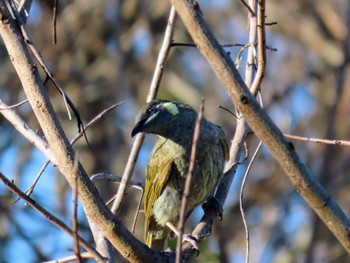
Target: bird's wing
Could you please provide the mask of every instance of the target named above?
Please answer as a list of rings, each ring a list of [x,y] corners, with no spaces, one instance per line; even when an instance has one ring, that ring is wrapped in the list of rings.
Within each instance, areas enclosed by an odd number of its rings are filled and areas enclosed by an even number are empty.
[[[230,152],[228,151],[230,151],[228,142],[224,133],[224,132],[221,127],[217,125],[217,126],[219,129],[219,143],[222,148],[224,155],[225,160],[227,161],[229,160],[229,156]]]
[[[145,240],[147,240],[147,235],[149,231],[156,231],[156,229],[152,229],[156,224],[152,211],[154,204],[164,190],[170,175],[173,162],[170,158],[166,158],[167,154],[162,152],[162,147],[156,148],[147,166],[146,171],[145,191],[144,198],[145,228]]]
[[[229,159],[229,146],[227,141],[226,138],[222,138],[224,139],[220,140],[220,143],[222,147],[224,153],[224,157],[227,162]]]

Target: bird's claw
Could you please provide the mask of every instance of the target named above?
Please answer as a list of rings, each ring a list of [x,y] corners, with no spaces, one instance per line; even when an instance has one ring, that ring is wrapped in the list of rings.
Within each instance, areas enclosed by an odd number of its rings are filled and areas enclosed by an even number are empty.
[[[183,237],[183,241],[187,241],[188,242],[197,250],[199,250],[199,237],[198,237],[194,235],[187,234],[183,234],[182,239]]]

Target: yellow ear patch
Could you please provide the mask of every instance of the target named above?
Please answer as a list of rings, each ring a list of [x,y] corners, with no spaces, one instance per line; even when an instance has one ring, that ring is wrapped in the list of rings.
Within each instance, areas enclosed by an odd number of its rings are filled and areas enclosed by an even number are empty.
[[[178,107],[173,103],[171,102],[166,102],[162,104],[165,109],[173,115],[175,116],[176,115],[179,113]]]

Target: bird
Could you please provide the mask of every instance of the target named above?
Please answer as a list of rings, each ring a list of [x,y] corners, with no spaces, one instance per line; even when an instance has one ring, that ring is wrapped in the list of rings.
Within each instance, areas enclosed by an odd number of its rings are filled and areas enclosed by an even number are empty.
[[[175,225],[178,223],[180,214],[182,197],[186,178],[188,173],[193,136],[197,113],[192,107],[186,104],[169,100],[156,99],[144,105],[136,115],[135,124],[131,134],[133,138],[137,133],[155,134],[159,137],[150,155],[146,168],[144,200],[144,211],[145,215],[144,234],[145,244],[156,251],[166,250],[168,238],[179,234]],[[203,117],[201,124],[199,139],[197,145],[197,153],[192,177],[192,181],[185,220],[197,206],[203,203],[212,195],[222,176],[225,163],[228,159],[229,147],[223,130],[217,125]]]

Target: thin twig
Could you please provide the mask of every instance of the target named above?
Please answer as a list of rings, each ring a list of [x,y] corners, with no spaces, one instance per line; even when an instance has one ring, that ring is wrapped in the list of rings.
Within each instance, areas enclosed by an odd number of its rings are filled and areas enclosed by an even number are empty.
[[[41,176],[50,162],[48,159],[40,170],[38,174],[34,180],[34,182],[29,186],[25,192],[29,198],[30,194],[31,195],[34,190],[35,187]],[[17,202],[21,199],[19,198],[12,203],[15,203]]]
[[[118,176],[108,173],[99,173],[95,174],[90,177],[91,181],[95,183],[98,182],[102,181],[106,181],[114,183],[119,183],[122,181],[122,177]],[[132,187],[139,190],[143,190],[144,189],[144,185],[143,182],[139,181],[136,181],[131,179],[128,184],[127,186],[130,187]]]
[[[346,146],[350,146],[350,141],[348,140],[330,140],[326,139],[314,138],[298,136],[294,135],[284,134],[285,137],[290,139],[303,141],[317,143],[333,145]]]
[[[171,47],[196,47],[196,45],[192,43],[186,43],[172,42],[171,45]],[[242,47],[246,45],[246,44],[235,43],[232,43],[228,44],[223,44],[220,46],[225,47]]]
[[[279,23],[277,22],[265,22],[265,26],[271,26],[276,25]]]
[[[4,107],[0,107],[0,111],[4,110],[13,109],[18,107],[28,102],[30,100],[26,99],[24,100],[23,101],[13,105]]]
[[[175,25],[176,17],[176,13],[174,7],[171,7],[170,13],[167,26],[165,32],[162,46],[158,55],[157,63],[148,94],[147,101],[148,102],[156,98],[158,91],[159,86],[163,72],[165,63],[171,48],[171,46]],[[131,177],[134,170],[135,166],[144,138],[144,134],[141,133],[137,135],[133,145],[123,174],[121,183],[118,190],[117,195],[112,206],[111,212],[118,214],[120,210],[123,199],[125,195],[127,185]]]
[[[239,51],[237,54],[236,58],[235,63],[236,68],[238,69],[240,65],[242,59],[241,58],[243,54],[243,53],[247,48],[251,47],[253,49],[248,49],[254,51],[255,46],[254,45],[251,41],[250,43],[245,44]],[[247,62],[247,63],[249,66],[254,65],[253,60],[251,63]],[[248,56],[249,58],[249,55]]]
[[[253,83],[250,89],[253,95],[256,95],[264,78],[267,60],[266,62],[266,44],[265,23],[265,0],[258,0],[257,13],[257,20],[258,54],[258,63],[256,75],[255,75]]]
[[[148,102],[156,98],[164,70],[164,67],[171,48],[171,43],[172,43],[175,26],[177,14],[174,8],[172,5],[170,12],[166,29],[164,35],[163,43],[158,56],[155,71],[153,75],[152,80],[148,94],[147,101]]]
[[[262,145],[262,142],[260,141],[248,165],[244,175],[243,178],[240,189],[239,204],[240,210],[242,217],[243,222],[245,230],[246,238],[246,258],[245,262],[247,263],[249,262],[250,244],[249,230],[245,215],[244,209],[243,206],[243,197],[244,189],[249,172],[256,157]]]
[[[33,54],[47,75],[48,79],[50,79],[61,94],[63,97],[69,120],[71,120],[72,119],[69,107],[70,106],[74,113],[78,112],[71,100],[70,100],[68,96],[63,90],[54,77],[52,73],[43,59],[40,53],[34,44],[34,43],[28,33],[23,24],[19,18],[19,24],[21,31],[22,34],[25,40],[25,41],[31,50]],[[77,117],[78,121],[81,121],[79,113]],[[18,18],[18,16],[15,17]],[[80,131],[80,126],[79,129]]]
[[[102,112],[97,115],[86,125],[85,130],[89,129],[92,125],[93,125],[105,115],[111,111],[115,109],[124,103],[125,102],[121,102],[116,104],[115,104],[102,111]],[[43,173],[50,162],[50,160],[47,160],[39,172],[34,181],[27,189],[26,191],[25,191],[28,196],[30,196],[34,190],[35,187],[38,181]],[[74,145],[83,135],[83,131],[82,131],[76,135],[71,141],[71,145]],[[16,203],[19,199],[15,201]]]
[[[58,0],[56,0],[54,1],[53,10],[52,26],[53,30],[53,44],[56,45],[57,43],[57,25],[56,27],[57,19],[58,4]]]
[[[251,87],[256,71],[256,56],[257,50],[256,52],[257,34],[257,17],[255,16],[256,8],[256,0],[249,0],[249,5],[254,14],[253,15],[250,11],[247,16],[248,18],[249,38],[249,42],[247,45],[248,49],[246,63],[244,79],[244,81],[247,87]],[[240,56],[240,53],[238,53],[237,58],[239,54]],[[237,64],[236,67],[237,69]]]
[[[8,109],[8,107],[0,98],[0,107],[4,109],[1,110],[2,115],[11,123],[16,130],[20,133],[28,140],[46,156],[52,163],[56,165],[57,161],[56,157],[53,153],[46,141],[45,141],[34,132],[16,113],[12,109]]]
[[[227,108],[220,105],[218,105],[218,108],[222,109],[234,116],[237,120],[238,119],[237,115]]]
[[[191,188],[194,169],[196,158],[197,147],[199,139],[202,120],[203,119],[204,105],[204,97],[202,100],[200,108],[195,125],[192,144],[191,148],[190,161],[187,175],[185,183],[184,190],[182,198],[180,214],[179,221],[179,234],[177,238],[176,261],[176,263],[181,263],[182,259],[182,236],[184,232],[184,227],[186,218],[186,214]]]
[[[73,231],[63,222],[51,213],[49,212],[35,201],[31,198],[29,197],[23,192],[13,183],[5,176],[0,172],[0,178],[4,183],[13,193],[17,195],[22,199],[29,205],[36,210],[45,217],[52,223],[58,227],[63,231],[73,238]],[[92,247],[85,240],[78,236],[80,245],[85,249],[99,262],[104,262],[104,260],[102,256]]]
[[[196,45],[192,43],[184,43],[172,42],[171,45],[171,47],[196,47]]]
[[[56,259],[51,261],[46,261],[42,263],[64,263],[73,261],[77,260],[77,259],[76,255],[70,255],[72,256],[63,257],[65,258]],[[83,252],[82,254],[81,252],[81,258],[87,259],[92,258],[94,258],[90,255],[91,254],[87,252]]]
[[[74,185],[73,192],[74,190],[73,210],[73,220],[72,227],[74,243],[74,253],[76,257],[76,262],[81,263],[82,261],[81,255],[79,247],[78,228],[79,228],[78,223],[78,216],[77,212],[78,204],[78,176],[77,176],[79,160],[78,162],[78,153],[76,153],[74,161],[74,167],[76,170],[74,174]]]
[[[248,88],[250,88],[253,86],[254,80],[256,77],[256,69],[258,66],[256,62],[257,53],[255,45],[251,45],[248,51],[247,57],[247,61],[245,77],[245,82]],[[245,230],[246,238],[246,263],[250,262],[249,261],[250,244],[249,235],[249,229],[247,224],[243,207],[243,192],[246,181],[252,162],[252,160],[248,165],[244,175],[242,183],[241,183],[239,199],[240,205],[240,209]],[[248,14],[249,32],[249,43],[256,43],[257,37],[257,23],[258,25],[257,17],[255,14],[257,6],[257,0],[249,0],[250,7],[254,10],[254,16],[250,13]],[[248,158],[249,152],[247,148],[247,144],[244,140],[243,144],[245,151],[245,159],[244,161]],[[244,128],[247,133],[249,130],[249,126],[245,126]],[[252,159],[253,161],[255,157],[253,155]]]
[[[140,199],[139,200],[136,211],[133,223],[131,228],[131,232],[134,233],[140,209],[142,203],[142,199],[144,194],[144,185],[143,183],[139,181],[135,181],[131,179],[130,180],[128,186],[136,189],[141,191]],[[120,183],[122,180],[122,178],[118,176],[112,174],[106,173],[97,173],[99,174],[95,174],[89,178],[94,182],[94,183],[102,181],[106,181],[114,183]],[[116,195],[109,199],[106,203],[108,206],[116,197]]]
[[[85,131],[93,125],[108,113],[117,108],[123,104],[124,104],[124,101],[121,102],[117,103],[116,103],[104,110],[93,118],[93,119],[89,121],[87,125],[85,127]],[[80,131],[71,141],[70,143],[73,145],[74,144],[84,135],[84,132],[82,131]]]
[[[63,98],[67,111],[69,119],[72,119],[70,112],[69,107],[71,108],[77,120],[78,132],[82,131],[87,144],[89,145],[89,141],[85,132],[85,128],[79,112],[71,100],[59,84],[57,80],[54,78],[53,74],[49,69],[49,68],[43,59],[40,53],[34,44],[25,27],[24,28],[24,23],[21,18],[17,11],[16,7],[11,5],[9,9],[15,17],[17,21],[21,31],[22,35],[25,40],[25,42],[29,47],[39,63],[47,75],[47,76],[52,82],[56,88],[61,94]]]
[[[253,10],[245,0],[241,0],[241,2],[248,10],[252,16],[255,16],[255,12]]]
[[[171,47],[196,47],[196,45],[191,43],[183,43],[173,42],[172,44],[171,42]],[[231,43],[229,44],[222,44],[221,46],[225,48],[226,47],[246,47],[248,45],[252,45],[249,43],[244,44],[238,43]],[[271,47],[266,45],[266,50],[274,51],[278,51],[278,49],[276,48]],[[257,44],[257,42],[255,42],[254,45],[255,47]],[[265,27],[266,26],[269,24],[265,23]]]
[[[70,107],[74,113],[77,119],[79,133],[82,128],[84,135],[84,136],[88,144],[87,136],[85,134],[85,129],[81,118],[79,112],[71,100],[59,84],[57,80],[54,78],[53,74],[43,59],[40,53],[34,44],[24,25],[24,24],[15,7],[11,6],[11,10],[15,17],[18,22],[22,35],[25,40],[25,42],[29,47],[35,57],[43,69],[47,76],[52,82],[57,89],[61,94],[63,98],[67,111],[68,116],[70,120],[72,119],[71,114],[69,108]]]
[[[136,211],[133,222],[131,229],[131,232],[134,233],[135,231],[136,225],[140,211],[142,203],[142,199],[143,199],[144,192],[143,187],[141,193],[139,200]]]
[[[24,23],[26,23],[29,16],[29,14],[32,4],[33,1],[31,0],[21,0],[21,1],[18,6],[18,10],[19,14],[21,17]]]
[[[266,49],[272,51],[277,52],[278,50],[279,49],[271,47],[267,45],[266,44]],[[265,23],[265,25],[266,25],[266,24]]]

